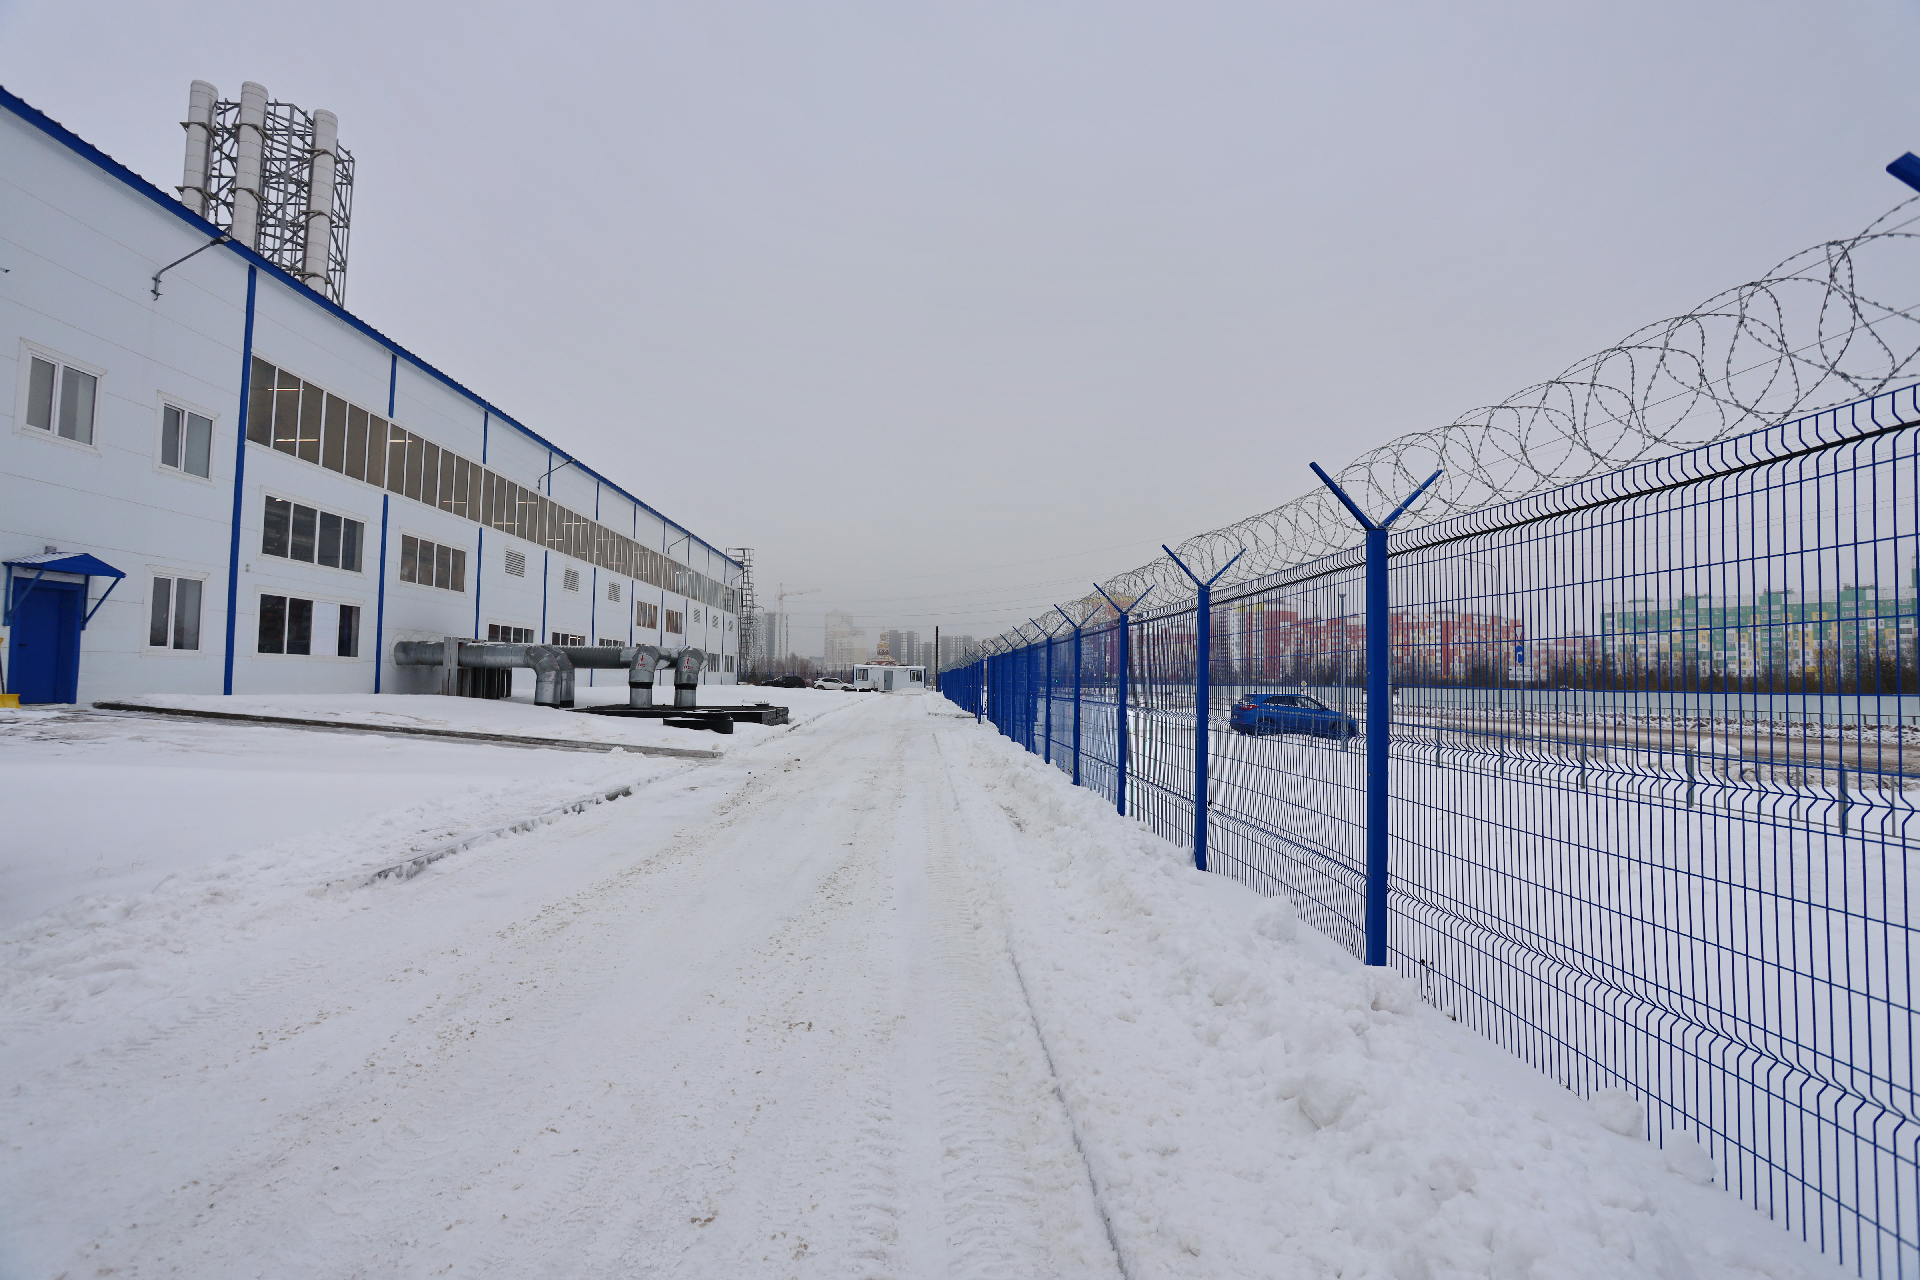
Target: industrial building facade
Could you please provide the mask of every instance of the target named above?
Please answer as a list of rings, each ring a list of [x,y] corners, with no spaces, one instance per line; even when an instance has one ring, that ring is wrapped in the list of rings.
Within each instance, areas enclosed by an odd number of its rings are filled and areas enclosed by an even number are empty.
[[[710,681],[732,683],[738,658],[739,564],[448,377],[12,95],[0,93],[0,560],[5,562],[4,680],[23,703],[65,703],[146,693],[429,692],[436,672],[392,665],[395,641],[453,636],[567,644],[654,644],[705,650]]]

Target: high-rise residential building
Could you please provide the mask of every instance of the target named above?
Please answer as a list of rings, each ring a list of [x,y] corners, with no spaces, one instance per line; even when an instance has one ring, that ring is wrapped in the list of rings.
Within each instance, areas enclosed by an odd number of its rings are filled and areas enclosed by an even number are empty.
[[[978,647],[975,638],[969,635],[959,635],[943,634],[940,638],[937,665],[945,667],[970,661]]]
[[[758,616],[755,643],[757,656],[767,662],[782,663],[794,654],[791,631],[791,614],[777,611],[764,611]]]
[[[868,649],[862,642],[866,633],[855,627],[853,615],[844,611],[831,611],[826,614],[823,651],[823,660],[829,668],[843,668],[868,659]]]
[[[923,643],[917,631],[886,630],[882,635],[893,661],[901,665],[929,665],[929,646]]]

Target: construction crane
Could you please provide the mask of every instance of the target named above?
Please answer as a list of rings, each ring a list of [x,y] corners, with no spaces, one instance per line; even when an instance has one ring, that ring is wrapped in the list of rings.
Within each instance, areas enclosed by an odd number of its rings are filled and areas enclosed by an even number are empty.
[[[790,625],[784,603],[788,598],[817,593],[824,589],[814,588],[788,592],[782,581],[776,594],[777,613],[781,621],[780,625],[788,629],[790,639]],[[781,661],[788,655],[768,653],[769,658],[774,661]]]

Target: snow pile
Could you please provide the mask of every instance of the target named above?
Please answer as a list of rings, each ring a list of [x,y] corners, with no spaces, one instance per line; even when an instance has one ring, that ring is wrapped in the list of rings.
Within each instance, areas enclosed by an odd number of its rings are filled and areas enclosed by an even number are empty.
[[[1618,1092],[1585,1103],[1419,1000],[1417,989],[1389,970],[1368,970],[1296,919],[1291,906],[1191,868],[1182,855],[1027,753],[985,732],[962,730],[977,806],[970,806],[981,843],[995,847],[1011,946],[1132,1276],[1797,1276],[1831,1265],[1713,1185],[1713,1163],[1687,1133],[1667,1132],[1664,1150],[1645,1141],[1641,1104]]]
[[[0,756],[11,776],[30,777],[63,832],[62,840],[18,830],[0,864],[12,913],[25,901],[43,905],[0,926],[0,1043],[24,1028],[68,1021],[112,1022],[155,996],[177,994],[181,977],[203,958],[194,953],[251,942],[293,924],[306,925],[315,894],[341,895],[375,869],[618,786],[642,785],[703,767],[697,762],[626,754],[551,753],[190,722],[160,726],[124,719],[110,723],[120,736],[38,760],[13,759],[22,744],[0,735]],[[88,871],[128,844],[140,851],[139,867],[97,880]],[[119,788],[118,803],[107,808],[82,793],[101,784]],[[278,757],[294,752],[305,768],[277,769]]]

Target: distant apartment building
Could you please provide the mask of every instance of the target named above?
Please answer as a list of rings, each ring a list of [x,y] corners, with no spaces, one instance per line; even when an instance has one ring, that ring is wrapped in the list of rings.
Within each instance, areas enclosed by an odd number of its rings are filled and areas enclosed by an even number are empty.
[[[882,639],[886,645],[890,656],[897,664],[927,666],[932,664],[932,642],[923,641],[918,631],[887,630],[882,633]]]
[[[844,611],[831,611],[826,614],[823,650],[823,663],[831,669],[844,668],[869,659],[869,651],[864,642],[866,633],[854,625],[853,615]]]
[[[978,646],[976,638],[970,635],[959,635],[943,634],[939,641],[939,651],[936,657],[936,665],[943,668],[968,662],[975,656]]]

